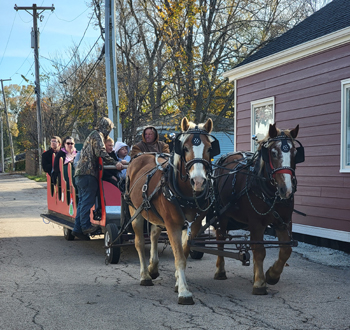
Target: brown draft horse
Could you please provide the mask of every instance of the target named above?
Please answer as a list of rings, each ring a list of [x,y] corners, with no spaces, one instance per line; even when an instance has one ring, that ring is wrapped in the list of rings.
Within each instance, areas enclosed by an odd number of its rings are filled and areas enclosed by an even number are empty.
[[[142,212],[131,222],[135,233],[135,244],[140,260],[141,285],[148,286],[153,285],[152,280],[158,277],[158,240],[162,227],[166,229],[171,245],[175,260],[175,271],[176,282],[175,289],[178,293],[178,304],[194,304],[193,298],[186,281],[185,272],[186,262],[190,249],[187,244],[188,233],[184,228],[186,223],[194,236],[201,228],[201,222],[205,215],[208,208],[209,191],[213,193],[213,189],[207,189],[212,184],[209,176],[211,172],[211,158],[220,152],[213,141],[218,142],[210,135],[213,125],[212,120],[208,119],[206,123],[197,125],[183,118],[181,124],[182,133],[178,135],[175,141],[175,153],[171,154],[170,160],[166,155],[150,153],[144,153],[137,156],[130,163],[127,170],[126,189],[125,197],[130,205],[129,209],[132,217],[141,206]],[[144,218],[152,224],[150,233],[151,243],[149,266],[147,268],[144,243]],[[199,204],[203,205],[198,208]]]
[[[299,141],[295,140],[299,130],[299,125],[291,130],[281,130],[270,124],[268,135],[262,140],[257,142],[260,144],[256,154],[239,152],[222,157],[217,163],[218,167],[214,172],[215,182],[214,187],[219,197],[220,206],[217,210],[218,218],[216,235],[218,240],[224,240],[226,231],[230,229],[242,228],[239,223],[247,224],[250,231],[250,240],[256,242],[263,241],[264,233],[267,226],[271,224],[276,231],[279,242],[291,241],[292,225],[292,214],[294,207],[294,195],[297,183],[295,175],[295,168],[296,164],[304,161],[304,150]],[[263,268],[263,262],[266,255],[264,244],[250,244],[253,252],[254,274],[253,294],[260,295],[267,294],[266,284],[275,285],[279,280],[285,264],[291,254],[292,249],[290,245],[280,245],[279,257],[264,275]],[[223,257],[218,256],[216,266],[215,279],[227,279]],[[301,146],[296,148],[295,141]],[[221,243],[218,248],[223,249]]]

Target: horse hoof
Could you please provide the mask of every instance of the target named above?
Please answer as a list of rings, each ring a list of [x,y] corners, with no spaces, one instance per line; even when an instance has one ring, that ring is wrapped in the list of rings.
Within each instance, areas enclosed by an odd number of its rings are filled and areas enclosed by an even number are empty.
[[[253,287],[253,295],[267,295],[267,291],[266,287]]]
[[[215,273],[214,278],[216,280],[225,280],[227,279],[226,272],[221,272],[223,273]]]
[[[141,280],[140,285],[143,286],[152,286],[154,285],[151,279],[146,279],[148,280]]]
[[[174,292],[178,293],[178,287],[177,284],[174,288]]]
[[[185,305],[194,305],[194,301],[192,297],[179,297],[178,300],[178,304]]]
[[[154,279],[158,278],[160,274],[159,273],[159,272],[151,274],[150,275],[153,280]]]
[[[269,271],[267,271],[265,275],[266,281],[268,284],[273,285],[274,285],[278,283],[280,279],[280,277],[276,278],[272,278],[269,274]]]

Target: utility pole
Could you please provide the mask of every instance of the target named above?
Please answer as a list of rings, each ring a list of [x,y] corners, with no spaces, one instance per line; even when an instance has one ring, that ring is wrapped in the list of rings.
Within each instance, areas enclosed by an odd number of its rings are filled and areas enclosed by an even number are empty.
[[[116,53],[116,35],[115,31],[116,27],[115,8],[115,0],[105,0],[105,55],[106,77],[107,96],[108,110],[108,117],[113,121],[114,125],[114,129],[111,133],[115,141],[122,141],[122,133],[120,128],[119,119],[119,106],[118,89],[117,76]]]
[[[4,151],[3,134],[3,115],[1,110],[0,112],[0,121],[1,137],[1,159],[2,159],[1,163],[2,167],[1,168],[3,173],[5,169],[4,168]]]
[[[6,104],[6,100],[3,85],[3,81],[9,81],[12,79],[0,79],[1,83],[2,93],[3,94],[4,106],[6,122],[9,134],[10,147],[11,151],[12,166],[12,170],[15,171],[15,163],[14,150],[13,145],[12,136],[9,123],[7,109]],[[2,140],[2,151],[3,149],[3,139]],[[3,138],[3,133],[2,132],[2,136]],[[1,123],[2,125],[2,121],[1,119]]]
[[[41,163],[41,158],[43,142],[42,126],[41,113],[41,100],[40,102],[41,96],[40,84],[39,67],[39,51],[38,36],[39,32],[37,26],[37,19],[40,14],[45,10],[49,10],[53,11],[55,8],[53,4],[51,7],[38,7],[35,3],[30,7],[19,7],[18,8],[16,4],[14,8],[16,11],[21,10],[26,10],[29,14],[33,16],[33,23],[34,45],[34,49],[35,71],[35,89],[37,104],[36,103],[37,113],[37,120],[38,142],[38,150],[39,172],[40,176],[42,172]],[[27,10],[32,10],[33,12],[32,14]]]

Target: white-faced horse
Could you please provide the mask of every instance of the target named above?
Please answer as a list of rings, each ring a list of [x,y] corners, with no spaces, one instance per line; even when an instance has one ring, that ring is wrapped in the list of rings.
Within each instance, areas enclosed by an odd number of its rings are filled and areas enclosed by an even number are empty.
[[[227,229],[240,227],[239,223],[247,224],[250,231],[251,246],[253,254],[254,272],[253,294],[262,295],[267,293],[266,284],[277,284],[285,264],[290,256],[292,249],[289,244],[281,245],[278,259],[268,270],[264,276],[263,264],[266,253],[263,240],[265,230],[268,225],[274,226],[279,242],[291,242],[292,224],[292,215],[294,207],[294,195],[297,184],[295,173],[296,164],[304,161],[304,150],[300,143],[296,139],[299,129],[299,125],[291,130],[281,130],[270,124],[268,135],[259,144],[258,152],[250,157],[246,157],[246,153],[239,152],[220,158],[217,163],[218,167],[214,172],[216,178],[214,186],[220,202],[217,208],[218,220],[216,227],[217,240],[224,240]],[[215,279],[226,279],[224,257],[218,256],[216,266]],[[219,249],[223,248],[223,244],[219,244]],[[296,147],[296,141],[300,146]]]
[[[191,235],[195,235],[201,226],[201,222],[209,208],[211,199],[210,192],[212,193],[210,176],[211,172],[211,158],[220,152],[218,141],[209,134],[212,130],[213,124],[210,118],[206,123],[197,125],[183,118],[181,122],[182,132],[175,139],[175,152],[171,156],[151,153],[144,153],[136,156],[130,163],[127,170],[126,189],[125,197],[128,202],[131,216],[140,212],[138,216],[131,222],[135,233],[135,244],[140,260],[141,285],[148,286],[153,285],[152,279],[158,278],[158,241],[162,228],[165,226],[175,259],[175,272],[176,282],[175,289],[178,293],[178,304],[193,304],[194,302],[185,278],[186,259],[189,254],[190,250],[187,244],[187,232],[183,229],[187,225],[191,230]],[[147,268],[144,243],[144,218],[152,224],[150,233],[151,243],[150,260]]]

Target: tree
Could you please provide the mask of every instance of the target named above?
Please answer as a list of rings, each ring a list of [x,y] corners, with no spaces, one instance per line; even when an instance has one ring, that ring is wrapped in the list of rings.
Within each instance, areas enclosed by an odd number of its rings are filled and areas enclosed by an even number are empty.
[[[136,132],[137,128],[147,122],[160,122],[159,119],[172,113],[175,123],[181,116],[188,116],[197,122],[202,122],[209,116],[233,118],[234,109],[234,86],[222,77],[222,73],[227,71],[270,41],[289,29],[315,11],[314,0],[298,0],[291,2],[287,0],[139,0],[117,0],[117,8],[118,36],[116,41],[118,52],[118,81],[120,96],[120,109],[124,130],[131,141]],[[94,0],[95,8],[101,8],[102,1]],[[100,15],[98,25],[103,26]]]

